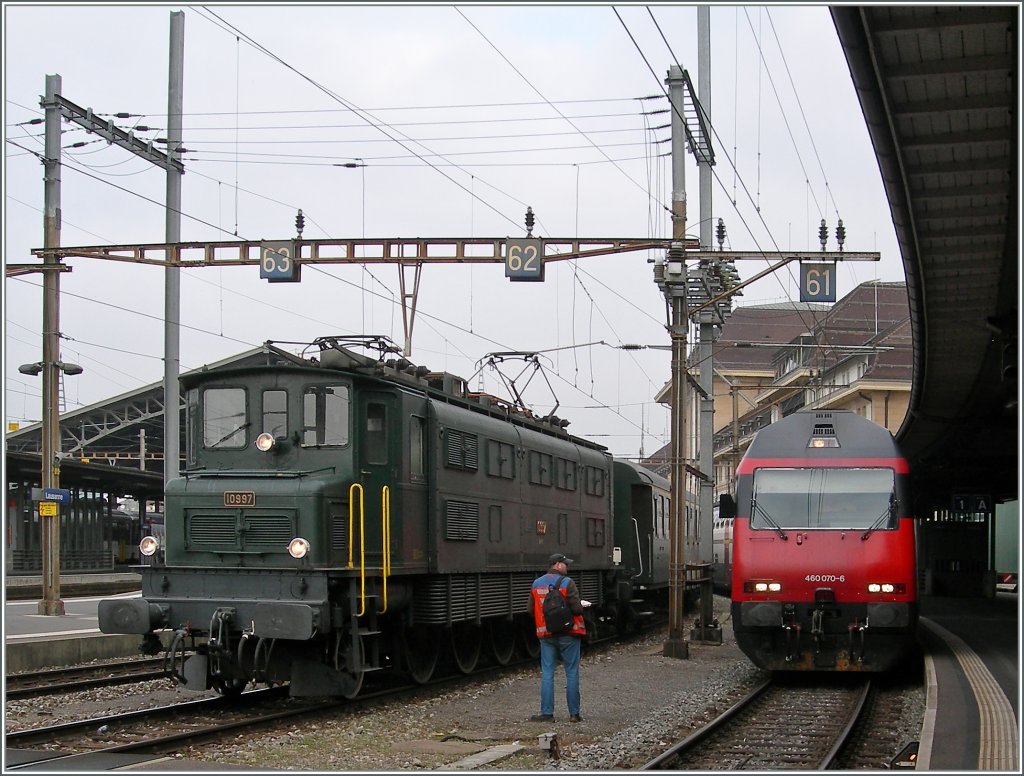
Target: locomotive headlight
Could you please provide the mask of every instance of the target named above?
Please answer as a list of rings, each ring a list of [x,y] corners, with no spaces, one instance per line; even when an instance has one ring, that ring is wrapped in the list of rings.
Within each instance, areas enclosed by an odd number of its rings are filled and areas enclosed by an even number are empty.
[[[263,452],[267,452],[273,448],[275,444],[275,440],[272,434],[267,432],[263,432],[256,438],[255,443],[256,448]]]
[[[310,548],[310,543],[302,537],[296,537],[288,543],[288,551],[291,556],[296,559],[301,559],[307,554]]]
[[[904,594],[906,591],[906,585],[902,583],[869,583],[867,587],[869,593]]]
[[[817,449],[824,448],[836,448],[840,447],[838,439],[831,437],[812,437],[808,443],[808,447]]]
[[[752,584],[753,592],[762,593],[770,592],[775,593],[781,592],[781,583],[777,582],[757,581]]]
[[[147,557],[152,556],[156,553],[159,548],[159,540],[153,536],[146,536],[140,541],[139,548],[142,555]]]

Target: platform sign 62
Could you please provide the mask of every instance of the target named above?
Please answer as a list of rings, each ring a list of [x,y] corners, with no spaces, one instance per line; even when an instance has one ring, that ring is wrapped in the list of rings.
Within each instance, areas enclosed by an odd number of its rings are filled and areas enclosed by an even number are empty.
[[[800,302],[836,302],[835,263],[800,263]]]
[[[260,277],[271,282],[298,282],[301,278],[301,266],[295,260],[297,252],[297,247],[295,241],[266,241],[260,243]]]
[[[512,281],[544,281],[544,268],[541,239],[533,238],[523,238],[506,240],[505,275]]]

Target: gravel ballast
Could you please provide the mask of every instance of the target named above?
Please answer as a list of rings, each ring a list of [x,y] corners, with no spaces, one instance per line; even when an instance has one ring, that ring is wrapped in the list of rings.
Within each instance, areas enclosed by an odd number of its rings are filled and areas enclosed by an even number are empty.
[[[539,712],[539,663],[477,685],[414,700],[394,701],[357,713],[342,710],[334,715],[288,725],[188,750],[182,755],[205,771],[217,766],[226,770],[392,771],[397,770],[590,770],[633,769],[686,732],[718,716],[766,675],[739,651],[726,620],[728,601],[716,597],[716,612],[723,621],[721,645],[690,643],[688,659],[663,657],[666,630],[655,631],[629,643],[585,652],[581,663],[582,723],[570,723],[565,707],[564,671],[557,669],[554,722],[531,722],[528,717]],[[5,728],[13,730],[176,700],[191,700],[202,696],[171,686],[169,682],[149,682],[135,687],[107,689],[6,704]],[[919,738],[925,705],[924,688],[911,690],[895,737],[905,743]],[[539,736],[555,734],[557,755],[537,745]],[[491,752],[500,759],[486,760]]]

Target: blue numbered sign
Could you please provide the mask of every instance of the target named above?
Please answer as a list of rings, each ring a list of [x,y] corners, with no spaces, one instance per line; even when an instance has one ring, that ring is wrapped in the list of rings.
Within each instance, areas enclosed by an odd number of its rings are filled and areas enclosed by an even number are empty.
[[[544,270],[541,240],[533,238],[524,238],[522,239],[508,239],[506,244],[505,267],[505,276],[512,281],[544,281]]]
[[[271,282],[300,282],[300,266],[295,260],[296,252],[296,245],[294,241],[265,241],[260,244],[260,277]]]
[[[801,263],[800,268],[801,283],[800,288],[800,302],[836,302],[835,263]]]

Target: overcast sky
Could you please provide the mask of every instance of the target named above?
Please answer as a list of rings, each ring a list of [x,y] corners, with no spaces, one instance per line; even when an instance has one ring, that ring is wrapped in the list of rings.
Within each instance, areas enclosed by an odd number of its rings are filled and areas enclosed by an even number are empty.
[[[306,218],[303,238],[522,237],[527,205],[538,216],[534,234],[546,237],[668,237],[671,182],[669,116],[663,90],[668,67],[677,61],[697,84],[697,9],[659,5],[262,5],[54,5],[4,4],[4,260],[29,263],[43,242],[43,130],[40,103],[48,73],[62,76],[62,97],[116,122],[144,139],[166,136],[170,12],[184,10],[184,159],[181,241],[291,239],[300,207]],[[731,250],[817,250],[820,219],[846,226],[848,251],[881,251],[881,263],[843,263],[837,272],[839,298],[863,281],[905,279],[891,219],[859,105],[827,6],[712,6],[712,135],[717,159],[711,218],[724,220]],[[630,457],[655,451],[668,440],[669,413],[652,398],[670,376],[666,350],[622,351],[620,344],[667,345],[665,301],[653,279],[653,252],[550,263],[544,283],[510,283],[501,264],[426,267],[421,282],[411,360],[470,378],[486,354],[498,351],[545,351],[546,381],[537,375],[522,394],[536,411],[571,419],[570,431]],[[331,334],[384,334],[402,344],[397,267],[331,265],[304,269],[301,283],[267,283],[255,267],[192,268],[181,272],[181,371],[234,355],[267,340],[303,342]],[[61,279],[61,358],[84,366],[83,375],[64,378],[65,409],[72,410],[162,380],[164,273],[161,268],[73,257]],[[165,242],[165,171],[70,124],[62,125],[62,246]],[[40,378],[18,374],[17,365],[41,360],[41,275],[5,279],[5,420],[25,425],[41,417]],[[750,287],[737,305],[797,299],[796,283],[785,270]],[[695,160],[687,158],[688,233],[697,236],[701,217]],[[497,375],[484,369],[484,390],[507,396]],[[742,279],[765,269],[764,260],[737,263]],[[513,378],[525,367],[520,361],[505,367]]]

